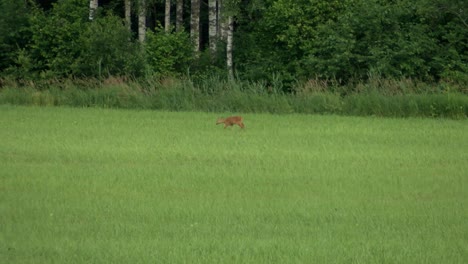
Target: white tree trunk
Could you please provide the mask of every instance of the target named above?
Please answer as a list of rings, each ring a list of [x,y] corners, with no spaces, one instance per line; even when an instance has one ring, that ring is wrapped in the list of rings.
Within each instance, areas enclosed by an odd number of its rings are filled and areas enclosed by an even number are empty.
[[[170,18],[171,4],[171,0],[166,0],[165,3],[165,32],[169,32],[170,30]]]
[[[183,31],[184,29],[184,0],[177,0],[176,13],[176,30],[179,31]]]
[[[176,30],[179,31],[183,31],[183,26],[184,28],[183,21],[183,0],[177,0],[176,7]]]
[[[200,50],[200,29],[199,31],[200,25],[199,27],[200,21],[200,0],[191,0],[191,29],[190,33],[194,46],[194,50],[197,54]]]
[[[227,43],[226,48],[227,54],[227,66],[229,77],[232,78],[234,77],[233,64],[233,32],[234,28],[233,17],[229,15],[227,23],[228,24],[227,33]]]
[[[139,8],[138,17],[138,34],[139,40],[142,44],[145,40],[146,34],[146,1],[144,0],[140,0],[138,8]]]
[[[213,60],[216,54],[217,44],[217,31],[218,19],[217,14],[218,16],[217,7],[217,0],[210,0],[208,1],[209,7],[209,45],[211,57]]]
[[[226,19],[224,14],[223,16],[224,7],[223,2],[224,4],[223,0],[218,0],[218,22],[217,29],[218,33],[217,34],[219,39],[223,41],[226,41],[227,35],[227,31],[228,25]]]
[[[128,30],[131,31],[131,0],[125,0],[125,17],[126,25]]]
[[[90,0],[89,8],[90,6],[89,13],[89,20],[93,20],[95,15],[95,12],[98,7],[98,0]]]

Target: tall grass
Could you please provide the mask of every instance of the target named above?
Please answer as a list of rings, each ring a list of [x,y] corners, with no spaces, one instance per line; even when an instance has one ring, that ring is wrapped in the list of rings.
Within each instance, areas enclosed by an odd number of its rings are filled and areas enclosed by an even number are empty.
[[[286,93],[281,91],[282,85],[224,79],[214,75],[194,80],[188,79],[150,79],[135,81],[110,78],[103,81],[95,80],[84,81],[78,80],[55,81],[43,83],[28,83],[20,85],[14,82],[4,84],[0,91],[0,104],[55,106],[66,106],[141,109],[154,109],[176,111],[234,112],[296,113],[329,114],[398,117],[433,117],[466,118],[468,114],[468,95],[458,88],[450,90],[450,86],[428,86],[412,80],[402,80],[398,81],[374,79],[356,84],[351,87],[341,86],[335,81],[309,81],[305,83],[297,83],[292,92]]]
[[[465,120],[391,119],[306,115],[245,114],[245,130],[237,128],[225,129],[214,125],[219,113],[139,111],[91,108],[33,107],[0,106],[0,257],[4,263],[435,263],[466,263],[468,203],[467,159],[468,125]]]

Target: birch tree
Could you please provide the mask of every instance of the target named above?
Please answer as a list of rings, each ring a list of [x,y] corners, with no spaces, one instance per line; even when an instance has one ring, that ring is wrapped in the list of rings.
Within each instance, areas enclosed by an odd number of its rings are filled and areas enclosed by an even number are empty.
[[[183,31],[183,5],[184,1],[182,0],[177,0],[176,7],[176,30],[179,31]]]
[[[218,11],[217,13],[218,1],[216,0],[210,0],[208,1],[209,11],[209,47],[212,61],[216,55],[217,43],[218,35],[217,37],[218,19]]]
[[[225,41],[226,41],[226,39],[227,33],[226,35],[227,29],[227,25],[226,20],[224,17],[223,11],[224,9],[224,1],[222,0],[218,0],[217,19],[218,17],[217,29],[217,33],[218,39]]]
[[[194,44],[194,50],[197,54],[200,50],[200,0],[191,0],[191,23],[190,35]]]
[[[226,54],[226,62],[228,73],[230,78],[234,78],[233,63],[233,37],[234,25],[233,21],[234,21],[232,16],[229,16],[227,20],[228,27],[227,31],[227,35]]]
[[[131,31],[131,0],[125,0],[125,17],[126,25],[128,30]]]
[[[95,15],[95,12],[98,7],[98,0],[90,0],[89,8],[90,6],[89,13],[89,20],[93,20]]]
[[[146,14],[147,10],[146,9],[146,1],[144,0],[139,0],[138,11],[138,37],[140,42],[142,43],[145,41],[146,31]]]
[[[170,21],[171,15],[170,17],[171,5],[171,0],[166,0],[165,3],[165,25],[164,23],[165,28],[165,32],[169,32],[170,30]]]
[[[242,2],[239,0],[219,0],[222,1],[221,6],[222,9],[221,14],[221,24],[220,28],[221,36],[225,34],[226,42],[226,65],[228,72],[229,77],[232,78],[234,77],[233,55],[234,43],[234,19],[235,15],[239,13],[239,6]]]

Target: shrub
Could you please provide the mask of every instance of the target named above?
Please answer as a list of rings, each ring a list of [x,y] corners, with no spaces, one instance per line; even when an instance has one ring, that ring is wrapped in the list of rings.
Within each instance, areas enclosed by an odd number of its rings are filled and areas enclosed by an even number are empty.
[[[156,28],[155,32],[149,31],[147,33],[145,47],[146,57],[151,71],[159,74],[163,76],[184,72],[191,61],[193,57],[193,53],[189,35],[184,32],[177,32],[167,33],[161,28]]]
[[[79,76],[99,77],[106,76],[119,76],[126,75],[141,76],[145,71],[145,67],[144,58],[141,54],[138,44],[130,41],[131,37],[130,33],[124,25],[122,19],[112,15],[100,17],[89,23],[87,23],[85,28],[79,37],[79,42],[80,48],[78,57],[72,67],[72,75]]]

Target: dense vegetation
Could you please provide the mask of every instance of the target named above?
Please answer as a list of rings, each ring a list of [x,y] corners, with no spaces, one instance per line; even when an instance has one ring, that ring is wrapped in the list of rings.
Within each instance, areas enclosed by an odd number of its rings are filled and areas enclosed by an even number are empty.
[[[109,78],[103,81],[96,80],[76,81],[53,81],[45,83],[33,83],[25,87],[17,86],[13,83],[7,84],[0,93],[0,104],[91,107],[164,110],[177,111],[232,112],[253,112],[258,113],[265,112],[279,114],[299,113],[318,114],[328,114],[395,117],[444,117],[462,119],[468,117],[468,96],[455,93],[442,93],[438,91],[429,91],[427,86],[419,86],[409,80],[397,82],[382,83],[379,79],[359,84],[355,87],[360,91],[344,96],[327,90],[332,88],[318,84],[298,86],[298,93],[292,93],[276,92],[274,88],[257,83],[243,82],[212,77],[202,79],[198,81],[188,80],[165,79],[157,82],[147,82],[124,81],[116,78]],[[321,89],[311,91],[310,86]],[[431,93],[419,93],[426,90]],[[395,86],[401,89],[394,90]]]
[[[468,2],[459,0],[356,0],[334,1],[312,0],[226,0],[226,13],[234,17],[234,63],[236,87],[262,94],[285,93],[295,96],[314,93],[327,93],[341,98],[370,91],[385,95],[420,94],[452,94],[458,97],[465,97],[468,90]],[[137,41],[135,23],[130,31],[123,19],[123,1],[101,1],[94,20],[89,19],[89,0],[27,1],[0,0],[0,31],[0,92],[17,87],[35,88],[53,80],[57,82],[97,79],[101,81],[113,77],[138,83],[139,87],[154,82],[164,83],[167,78],[188,82],[195,89],[209,96],[203,85],[206,80],[217,79],[227,83],[225,44],[223,39],[219,39],[216,54],[209,53],[208,45],[206,1],[202,1],[201,24],[201,52],[194,52],[189,32],[190,1],[184,1],[185,30],[165,32],[162,26],[164,19],[164,1],[149,1],[148,33],[144,44]],[[230,89],[234,85],[223,85],[224,89]],[[468,107],[463,103],[461,113]],[[440,101],[443,108],[450,107]]]

